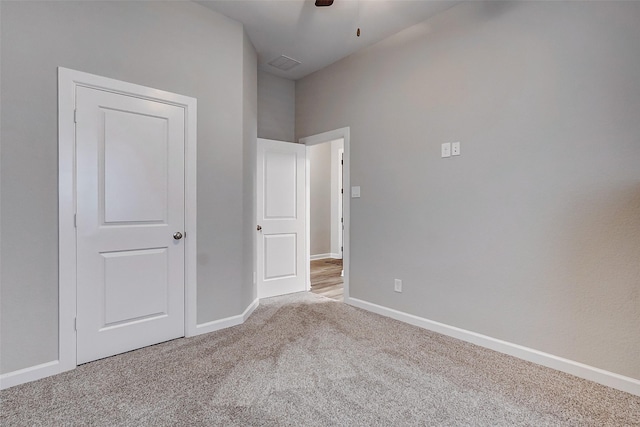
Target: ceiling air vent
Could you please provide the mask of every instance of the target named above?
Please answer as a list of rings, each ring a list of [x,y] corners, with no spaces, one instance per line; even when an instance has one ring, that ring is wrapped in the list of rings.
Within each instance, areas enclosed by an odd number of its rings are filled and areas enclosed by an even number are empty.
[[[268,63],[270,65],[274,67],[283,71],[288,71],[302,63],[298,61],[283,55],[279,56]]]

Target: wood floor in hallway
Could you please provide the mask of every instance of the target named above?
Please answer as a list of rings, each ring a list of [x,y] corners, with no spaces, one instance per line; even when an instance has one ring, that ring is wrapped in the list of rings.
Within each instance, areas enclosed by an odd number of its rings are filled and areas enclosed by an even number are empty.
[[[323,259],[311,261],[310,266],[311,292],[320,295],[342,302],[344,294],[343,290],[342,263],[342,259]]]

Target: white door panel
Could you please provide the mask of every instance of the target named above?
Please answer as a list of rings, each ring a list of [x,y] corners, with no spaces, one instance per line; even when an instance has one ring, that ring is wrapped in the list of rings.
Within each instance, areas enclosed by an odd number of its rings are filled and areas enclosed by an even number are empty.
[[[166,248],[143,250],[110,252],[102,253],[104,273],[105,316],[104,327],[110,327],[128,321],[138,320],[152,316],[167,316],[167,300],[167,252]]]
[[[265,266],[264,279],[268,280],[295,277],[297,274],[297,255],[296,253],[297,245],[296,241],[298,236],[294,233],[286,234],[269,234],[264,236],[264,248]]]
[[[166,118],[152,117],[134,113],[103,109],[105,131],[104,164],[104,175],[105,223],[137,221],[156,221],[165,222],[167,218],[167,157],[168,153],[167,122]],[[142,163],[139,159],[146,159]]]
[[[262,298],[306,290],[305,245],[305,146],[298,144],[258,139],[257,193],[258,199],[257,205],[258,224],[261,228],[258,239],[258,297]]]
[[[184,336],[184,240],[173,239],[173,233],[184,231],[184,108],[95,89],[79,87],[76,98],[77,118],[76,133],[77,149],[77,363],[83,363],[178,337]]]
[[[285,152],[279,151],[280,147],[276,149],[271,149],[267,148],[264,152],[264,219],[296,219],[297,206],[296,175],[298,169],[296,152]]]

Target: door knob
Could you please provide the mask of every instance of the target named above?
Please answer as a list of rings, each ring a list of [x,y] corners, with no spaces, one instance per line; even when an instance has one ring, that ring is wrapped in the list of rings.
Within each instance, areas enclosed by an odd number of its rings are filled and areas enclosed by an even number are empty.
[[[261,231],[262,229],[263,228],[259,225],[257,225],[257,231]]]
[[[180,232],[177,232],[173,234],[173,238],[176,240],[180,240],[183,236],[184,235]]]

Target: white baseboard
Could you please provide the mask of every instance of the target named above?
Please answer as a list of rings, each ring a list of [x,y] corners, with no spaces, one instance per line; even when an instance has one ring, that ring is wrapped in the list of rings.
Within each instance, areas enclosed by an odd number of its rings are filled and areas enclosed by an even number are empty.
[[[21,384],[37,380],[64,372],[58,360],[53,361],[33,366],[19,370],[0,375],[0,390],[15,386]],[[244,323],[246,320],[258,306],[259,300],[255,299],[245,310],[242,314],[202,324],[196,326],[196,335],[202,334],[215,331]]]
[[[568,359],[477,333],[420,317],[358,299],[347,297],[344,303],[429,330],[474,344],[563,372],[613,388],[635,395],[640,397],[640,380],[618,374]]]
[[[310,259],[311,261],[325,259],[342,259],[342,258],[341,254],[337,253],[326,253],[322,254],[310,255]]]
[[[193,336],[216,331],[230,327],[239,325],[245,322],[247,319],[259,305],[259,299],[256,298],[245,310],[242,314],[237,315],[197,325],[196,328],[196,334]]]
[[[59,361],[57,360],[52,361],[26,368],[0,375],[0,389],[4,389],[25,383],[38,380],[50,376],[57,374],[62,372]]]

